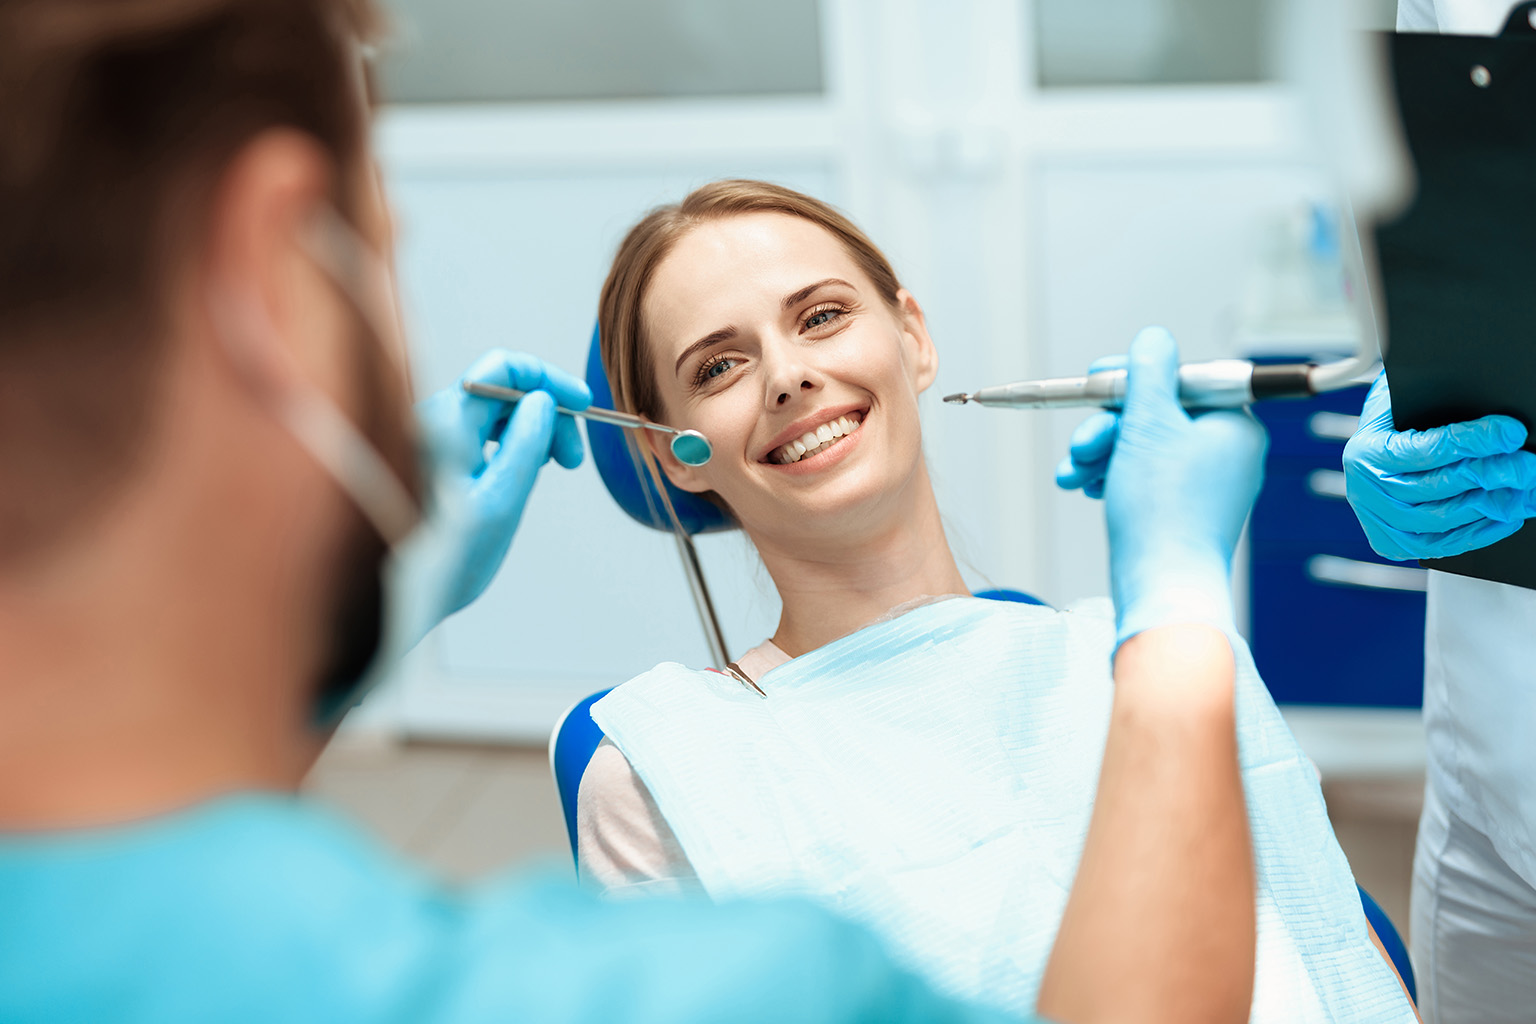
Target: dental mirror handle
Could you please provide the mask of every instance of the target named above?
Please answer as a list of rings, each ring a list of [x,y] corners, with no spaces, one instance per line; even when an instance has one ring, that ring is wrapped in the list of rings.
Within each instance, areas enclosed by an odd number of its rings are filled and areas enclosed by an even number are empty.
[[[647,429],[667,434],[682,435],[685,430],[652,422],[633,415],[614,410],[592,407],[582,410],[573,410],[557,406],[557,411],[565,415],[584,418],[625,428]],[[515,402],[526,396],[527,392],[517,389],[468,380],[463,382],[463,391],[472,395],[510,402]]]
[[[1261,365],[1240,358],[1182,364],[1179,371],[1179,395],[1182,406],[1193,409],[1239,408],[1256,400],[1285,397],[1305,397],[1316,393],[1311,376],[1316,364],[1304,363]],[[1042,409],[1084,407],[1119,408],[1123,404],[1128,371],[1119,368],[1096,371],[1081,377],[1029,380],[944,397],[944,401],[956,404],[971,402],[987,406]]]

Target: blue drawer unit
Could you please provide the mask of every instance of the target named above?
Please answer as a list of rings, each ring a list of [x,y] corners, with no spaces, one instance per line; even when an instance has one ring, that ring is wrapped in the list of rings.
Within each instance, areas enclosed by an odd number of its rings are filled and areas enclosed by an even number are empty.
[[[1255,544],[1261,544],[1266,558],[1287,552],[1303,556],[1318,553],[1326,553],[1378,561],[1343,493],[1343,474],[1337,467],[1327,468],[1271,457],[1268,461],[1263,489],[1253,511],[1250,537]]]
[[[1250,524],[1250,636],[1255,662],[1278,703],[1348,706],[1419,707],[1422,700],[1425,571],[1410,563],[1390,563],[1372,552],[1343,494],[1342,452],[1364,400],[1366,388],[1356,387],[1302,401],[1275,401],[1254,406],[1271,435],[1265,483]]]

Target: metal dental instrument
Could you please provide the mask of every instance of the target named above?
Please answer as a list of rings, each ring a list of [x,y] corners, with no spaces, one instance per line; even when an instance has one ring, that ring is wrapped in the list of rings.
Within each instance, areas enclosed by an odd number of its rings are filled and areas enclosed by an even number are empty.
[[[580,411],[558,408],[559,412],[566,415],[585,418],[627,429],[645,429],[673,435],[670,442],[671,451],[680,462],[690,466],[700,466],[706,464],[712,456],[712,446],[703,434],[695,430],[677,428],[655,423],[636,416],[609,409],[591,407]],[[472,381],[464,381],[462,387],[468,394],[515,403],[527,394],[522,390]]]
[[[1336,373],[1320,374],[1336,364],[1291,363],[1263,365],[1240,359],[1224,359],[1183,364],[1179,371],[1179,392],[1181,404],[1190,409],[1216,409],[1241,407],[1257,400],[1287,397],[1304,397],[1345,385],[1349,380],[1333,383]],[[1099,370],[1084,376],[1023,381],[945,396],[945,403],[1035,409],[1087,407],[1118,408],[1123,404],[1127,378],[1125,368]]]
[[[1244,359],[1226,359],[1182,364],[1179,371],[1179,397],[1184,408],[1205,410],[1241,407],[1257,400],[1307,397],[1372,381],[1380,369],[1386,345],[1384,308],[1373,233],[1359,230],[1353,210],[1347,206],[1341,211],[1340,256],[1359,339],[1356,353],[1323,363],[1303,362],[1260,364]],[[1085,376],[1021,381],[943,397],[946,403],[1030,409],[1094,407],[1118,409],[1123,403],[1128,371],[1120,368],[1094,371]]]

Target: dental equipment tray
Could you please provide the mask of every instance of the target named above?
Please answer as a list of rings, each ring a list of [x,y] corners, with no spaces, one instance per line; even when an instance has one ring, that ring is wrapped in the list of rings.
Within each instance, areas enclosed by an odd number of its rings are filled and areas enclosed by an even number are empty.
[[[1394,79],[1405,133],[1418,174],[1418,194],[1403,216],[1376,231],[1390,338],[1385,357],[1397,429],[1424,429],[1495,413],[1515,416],[1533,432],[1525,447],[1536,452],[1536,25],[1536,2],[1516,6],[1500,37],[1476,37],[1404,34],[1390,36]],[[1430,568],[1536,589],[1536,526],[1528,523],[1518,534],[1481,550],[1420,563]]]

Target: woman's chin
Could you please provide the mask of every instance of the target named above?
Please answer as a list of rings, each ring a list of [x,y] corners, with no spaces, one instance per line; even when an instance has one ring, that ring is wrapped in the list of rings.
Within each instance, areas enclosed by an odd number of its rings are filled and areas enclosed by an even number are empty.
[[[842,544],[857,543],[863,535],[887,532],[891,521],[917,512],[904,506],[913,504],[914,456],[921,465],[921,436],[912,438],[910,444],[900,444],[866,420],[864,426],[825,448],[791,463],[761,462],[752,468],[750,494],[726,498],[746,532],[756,541],[791,550],[795,548],[820,549],[823,542]]]
[[[829,543],[845,545],[884,530],[886,520],[907,514],[898,508],[899,482],[885,478],[868,467],[850,465],[833,477],[828,477],[817,486],[788,488],[754,510],[738,510],[738,518],[746,532],[761,545],[765,540],[780,548],[815,550]]]

